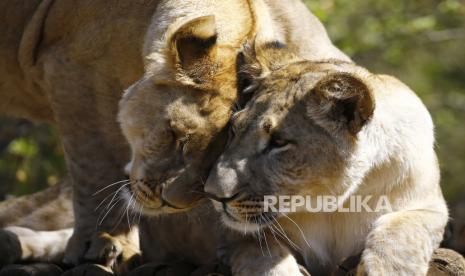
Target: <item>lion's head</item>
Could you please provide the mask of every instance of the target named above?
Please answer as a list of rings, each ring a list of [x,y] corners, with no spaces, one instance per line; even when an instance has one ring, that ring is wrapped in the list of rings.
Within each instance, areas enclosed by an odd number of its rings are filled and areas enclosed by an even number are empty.
[[[234,229],[254,231],[267,224],[281,214],[264,211],[264,196],[295,195],[309,196],[324,195],[339,195],[349,188],[344,186],[344,171],[356,144],[357,134],[371,118],[375,107],[370,87],[364,80],[368,72],[352,64],[334,61],[322,62],[299,61],[281,45],[276,44],[264,46],[272,51],[273,58],[262,58],[262,64],[251,66],[259,75],[256,80],[255,95],[243,110],[233,115],[231,124],[235,134],[230,144],[219,160],[209,177],[204,190],[214,198],[215,207],[222,212],[224,223]],[[267,60],[272,60],[274,64],[266,64]]]
[[[201,198],[200,192],[209,170],[223,147],[222,131],[231,116],[231,109],[236,97],[236,60],[237,50],[230,46],[218,44],[214,16],[205,16],[188,21],[181,26],[168,32],[165,47],[162,53],[164,61],[163,68],[153,68],[143,78],[128,89],[120,103],[119,119],[124,134],[129,142],[132,152],[132,158],[126,169],[130,177],[132,194],[144,214],[152,214],[176,212],[190,208]]]

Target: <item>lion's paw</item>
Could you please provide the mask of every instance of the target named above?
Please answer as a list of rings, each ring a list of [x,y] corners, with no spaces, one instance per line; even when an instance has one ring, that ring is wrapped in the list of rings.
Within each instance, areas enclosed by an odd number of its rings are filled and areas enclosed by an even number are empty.
[[[132,265],[140,254],[137,243],[125,235],[112,236],[105,232],[97,232],[87,243],[78,237],[72,237],[67,247],[64,262],[71,265],[78,265],[82,263],[95,263],[115,270],[119,272],[128,270],[127,266]]]
[[[307,270],[298,264],[295,258],[291,255],[283,258],[282,257],[270,258],[263,258],[258,261],[250,260],[244,263],[245,265],[241,267],[232,267],[233,275],[241,276],[256,275],[268,275],[285,276],[289,275],[302,276],[308,276],[310,275]]]

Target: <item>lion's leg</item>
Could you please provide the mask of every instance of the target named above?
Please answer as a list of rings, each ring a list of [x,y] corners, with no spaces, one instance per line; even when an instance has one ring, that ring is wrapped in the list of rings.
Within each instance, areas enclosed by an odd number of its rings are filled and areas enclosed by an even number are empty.
[[[65,181],[64,183],[55,186],[34,194],[8,200],[0,204],[0,222],[2,227],[7,227],[0,230],[0,266],[20,261],[47,261],[60,262],[63,255],[65,247],[71,234],[72,229],[62,230],[73,226],[73,216],[71,208],[71,197],[70,188]],[[12,273],[13,269],[20,269],[17,267],[10,267],[8,271]]]
[[[405,211],[387,214],[379,218],[367,239],[365,249],[362,254],[362,258],[357,270],[357,275],[403,275],[407,276],[416,275],[426,275],[429,265],[430,260],[434,250],[437,249],[442,238],[447,219],[447,212],[424,209],[417,210]]]
[[[271,237],[268,237],[265,244],[265,237],[261,237],[261,245],[259,240],[249,240],[235,247],[229,259],[229,263],[231,267],[232,274],[240,276],[243,275],[271,275],[275,276],[294,275],[310,275],[305,269],[301,267],[287,246]]]
[[[47,262],[61,262],[67,243],[73,231],[71,228],[67,229],[52,231],[35,231],[27,228],[19,227],[8,227],[0,230],[0,239],[1,253],[0,260],[2,260],[2,265],[22,261]]]
[[[73,187],[73,204],[75,219],[74,233],[67,246],[64,262],[75,265],[88,261],[106,265],[114,263],[115,259],[121,256],[125,258],[138,252],[138,236],[136,230],[131,232],[131,224],[134,216],[120,193],[128,183],[124,174],[124,167],[129,158],[129,151],[127,143],[122,135],[116,118],[118,103],[124,88],[119,84],[89,67],[62,60],[66,53],[61,53],[59,49],[54,49],[50,53],[44,54],[41,61],[44,65],[45,79],[43,86],[48,92],[58,128],[62,137],[66,161]],[[109,239],[107,234],[111,234],[114,238]]]

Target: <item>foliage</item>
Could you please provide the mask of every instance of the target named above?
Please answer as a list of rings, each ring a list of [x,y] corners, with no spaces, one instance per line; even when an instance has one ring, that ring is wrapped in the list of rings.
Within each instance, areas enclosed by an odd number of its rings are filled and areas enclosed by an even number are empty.
[[[16,195],[26,194],[43,188],[47,186],[56,184],[60,178],[64,175],[65,168],[63,158],[63,152],[55,128],[44,124],[34,126],[32,123],[22,120],[0,119],[0,196],[3,197],[6,193]]]
[[[461,201],[465,203],[465,34],[465,0],[424,0],[420,1],[382,0],[305,0],[309,7],[323,22],[335,44],[348,54],[358,63],[376,72],[390,74],[399,78],[417,92],[431,112],[436,125],[437,149],[441,165],[443,190],[451,205]]]

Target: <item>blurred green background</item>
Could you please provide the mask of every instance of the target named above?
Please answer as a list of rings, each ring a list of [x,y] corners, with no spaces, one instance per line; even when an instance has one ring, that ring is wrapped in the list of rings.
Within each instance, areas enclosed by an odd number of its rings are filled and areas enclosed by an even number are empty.
[[[418,1],[396,0],[308,0],[305,1],[314,13],[322,20],[335,44],[360,64],[375,72],[391,74],[401,79],[418,93],[430,110],[436,124],[437,148],[441,164],[443,189],[455,216],[465,220],[465,32],[465,0],[424,0]],[[0,200],[7,195],[20,195],[30,193],[56,183],[64,174],[63,154],[55,128],[47,125],[34,125],[23,120],[1,118],[0,126]]]
[[[309,7],[324,23],[334,43],[357,62],[374,72],[390,74],[398,78],[411,87],[422,99],[430,111],[436,126],[437,150],[442,172],[442,187],[454,217],[465,221],[465,0],[424,0],[418,1],[396,0],[305,0]]]

